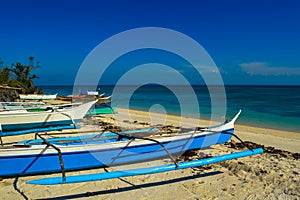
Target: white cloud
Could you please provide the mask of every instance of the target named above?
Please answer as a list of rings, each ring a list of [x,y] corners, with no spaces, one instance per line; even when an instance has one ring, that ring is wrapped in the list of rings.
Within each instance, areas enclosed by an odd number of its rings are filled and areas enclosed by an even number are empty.
[[[241,68],[247,73],[251,75],[261,75],[268,76],[266,75],[280,76],[284,75],[285,76],[300,76],[300,68],[283,67],[279,66],[269,66],[268,63],[262,62],[252,62],[250,63],[244,63],[240,64]]]
[[[191,65],[187,65],[187,67],[191,68],[195,68],[196,69],[202,73],[211,73],[215,74],[216,73],[220,73],[220,68],[219,70],[216,66],[212,65],[211,66],[209,65],[197,65],[195,66]]]

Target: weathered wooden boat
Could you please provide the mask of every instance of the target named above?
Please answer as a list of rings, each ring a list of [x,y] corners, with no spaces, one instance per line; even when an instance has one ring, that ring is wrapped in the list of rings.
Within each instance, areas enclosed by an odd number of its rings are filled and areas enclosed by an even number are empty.
[[[20,99],[23,100],[55,100],[57,96],[57,94],[19,94]]]
[[[30,144],[19,144],[12,148],[0,148],[0,177],[10,177],[59,172],[63,172],[63,178],[61,183],[66,183],[65,171],[79,170],[127,164],[152,160],[169,157],[175,162],[175,157],[187,150],[204,148],[209,146],[226,142],[232,137],[234,130],[234,123],[239,114],[237,114],[230,122],[217,126],[202,128],[197,128],[196,130],[186,129],[176,134],[164,136],[141,137],[130,134],[126,134],[114,133],[118,136],[109,136],[90,139],[86,138],[82,140],[77,139],[72,141],[62,139],[63,142],[54,141],[50,142],[41,137],[44,143]],[[252,151],[251,155],[262,151]],[[180,165],[174,163],[177,167]],[[88,181],[86,178],[84,181]]]
[[[0,116],[0,136],[6,136],[20,134],[24,134],[24,131],[31,130],[40,129],[38,128],[46,129],[50,127],[57,126],[67,126],[71,124],[76,125],[76,123],[80,121],[85,116],[87,112],[96,101],[92,101],[78,106],[73,107],[69,107],[61,109],[50,109],[45,111],[35,112],[18,112],[20,111],[1,113]]]

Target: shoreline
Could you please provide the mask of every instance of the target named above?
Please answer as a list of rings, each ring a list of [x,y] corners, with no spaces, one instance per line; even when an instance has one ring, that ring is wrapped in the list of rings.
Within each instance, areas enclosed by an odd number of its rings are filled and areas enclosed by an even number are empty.
[[[271,146],[276,148],[282,150],[288,151],[296,153],[300,153],[300,137],[299,133],[281,130],[257,127],[245,125],[239,125],[237,120],[235,127],[235,131],[241,139],[253,142],[267,146]],[[208,126],[211,122],[207,120],[201,120],[190,118],[173,115],[168,114],[168,115],[157,113],[149,112],[138,110],[127,109],[118,107],[117,110],[120,116],[119,118],[126,117],[128,118],[127,114],[129,110],[131,120],[140,121],[145,121],[149,123],[150,117],[161,119],[166,118],[166,124],[172,124],[178,127],[179,123],[178,122],[182,119],[185,121],[190,121],[199,124],[195,126]]]

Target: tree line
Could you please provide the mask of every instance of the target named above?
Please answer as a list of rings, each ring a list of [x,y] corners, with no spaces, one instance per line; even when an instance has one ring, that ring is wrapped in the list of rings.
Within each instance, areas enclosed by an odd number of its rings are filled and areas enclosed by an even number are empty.
[[[20,93],[29,94],[38,93],[42,93],[42,91],[35,87],[33,81],[34,79],[38,79],[39,77],[38,75],[34,74],[32,74],[32,70],[41,67],[39,62],[34,62],[34,57],[30,55],[29,59],[29,63],[25,65],[20,62],[13,63],[10,67],[6,66],[4,66],[4,62],[3,62],[0,57],[0,85],[21,88]]]

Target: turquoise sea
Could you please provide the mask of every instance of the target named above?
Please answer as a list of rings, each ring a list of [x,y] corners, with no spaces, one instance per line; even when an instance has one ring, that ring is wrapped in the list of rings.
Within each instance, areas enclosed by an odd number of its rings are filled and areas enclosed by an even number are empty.
[[[239,124],[292,131],[295,132],[300,132],[300,86],[226,86],[226,115],[230,118],[240,109],[242,109],[242,114],[238,120]],[[166,87],[157,85],[147,85],[138,88],[132,93],[132,86],[122,86],[121,91],[115,94],[113,86],[99,86],[101,93],[108,95],[113,94],[114,105],[121,107],[126,107],[129,103],[129,108],[146,111],[156,111],[155,108],[164,108],[164,113],[182,115],[178,98],[183,98],[186,105],[184,115],[188,117],[197,117],[195,106],[199,106],[201,119],[210,119],[211,111],[211,100],[209,92],[205,86],[193,86],[194,94],[187,92],[186,86],[176,86],[180,94],[176,94]],[[50,94],[57,93],[61,96],[71,95],[73,92],[73,86],[38,86],[43,90],[45,94]],[[82,90],[89,89],[90,87],[85,86],[74,89],[75,93],[78,93]],[[193,101],[189,101],[195,94],[199,105],[195,105]],[[157,109],[158,113],[162,109]],[[156,107],[152,105],[161,105]]]

